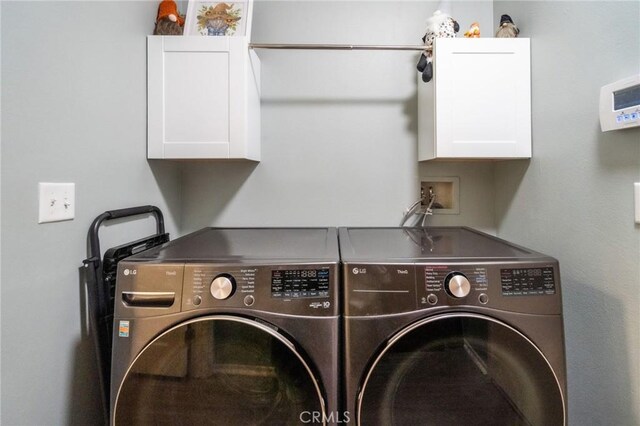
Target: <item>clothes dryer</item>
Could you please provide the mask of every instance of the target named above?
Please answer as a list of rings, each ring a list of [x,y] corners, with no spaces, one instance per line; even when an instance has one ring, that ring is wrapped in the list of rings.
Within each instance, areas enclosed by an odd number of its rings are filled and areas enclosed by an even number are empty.
[[[117,425],[197,425],[287,425],[318,420],[315,424],[324,424],[337,409],[339,312],[338,283],[339,254],[336,229],[225,229],[207,228],[121,261],[117,277],[112,367],[111,422]]]
[[[344,387],[346,407],[354,424],[365,426],[376,425],[566,425],[566,378],[560,279],[558,263],[555,259],[468,228],[340,228],[339,234],[344,282]]]

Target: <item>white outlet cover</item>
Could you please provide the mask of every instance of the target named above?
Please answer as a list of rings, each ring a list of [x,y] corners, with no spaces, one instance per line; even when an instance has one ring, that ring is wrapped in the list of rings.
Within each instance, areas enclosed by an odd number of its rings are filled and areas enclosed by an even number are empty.
[[[75,217],[75,183],[39,183],[39,216],[38,223],[44,223],[71,220]]]

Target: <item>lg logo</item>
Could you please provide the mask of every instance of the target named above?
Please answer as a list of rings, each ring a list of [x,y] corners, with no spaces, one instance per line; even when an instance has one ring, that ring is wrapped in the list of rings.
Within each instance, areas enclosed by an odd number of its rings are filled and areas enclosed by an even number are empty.
[[[355,275],[360,274],[366,274],[367,271],[366,268],[360,268],[355,267],[352,269],[352,273]]]

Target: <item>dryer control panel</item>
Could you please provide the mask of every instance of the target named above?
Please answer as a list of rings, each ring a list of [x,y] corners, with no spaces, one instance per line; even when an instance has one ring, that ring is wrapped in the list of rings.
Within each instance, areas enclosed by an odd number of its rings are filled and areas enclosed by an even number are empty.
[[[543,314],[560,313],[561,301],[556,284],[559,280],[557,265],[549,264],[526,264],[512,263],[514,264],[450,264],[416,265],[417,271],[416,275],[420,278],[417,284],[418,305],[422,307],[455,306],[468,305]]]
[[[423,280],[424,294],[419,289],[419,305],[424,306],[467,304],[477,304],[486,305],[489,301],[489,268],[485,265],[426,265],[417,267]]]
[[[452,307],[475,307],[544,315],[561,313],[561,300],[557,262],[552,259],[538,262],[434,263],[424,264],[369,264],[361,263],[343,265],[344,289],[344,308],[346,316],[364,316],[394,314],[419,310]]]
[[[536,268],[509,268],[501,269],[501,284],[503,296],[529,296],[552,295],[556,293],[556,287],[554,275],[554,269],[551,267],[540,267]]]
[[[448,282],[457,274],[466,278],[470,282],[471,291],[486,291],[488,287],[487,268],[480,266],[470,266],[462,265],[454,270],[450,266],[444,265],[435,265],[425,267],[424,271],[425,287],[427,291],[438,292],[445,288]]]

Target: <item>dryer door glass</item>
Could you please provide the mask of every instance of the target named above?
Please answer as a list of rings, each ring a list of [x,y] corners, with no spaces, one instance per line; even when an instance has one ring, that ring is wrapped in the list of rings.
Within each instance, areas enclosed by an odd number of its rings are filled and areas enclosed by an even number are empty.
[[[358,417],[360,425],[539,425],[544,426],[563,425],[565,413],[560,385],[545,357],[525,336],[505,324],[483,316],[468,314],[441,315],[413,325],[394,338],[373,364],[363,384],[358,407]]]
[[[135,360],[122,382],[115,404],[114,417],[116,425],[248,425],[299,424],[302,413],[316,412],[324,414],[324,404],[320,386],[309,366],[302,356],[288,340],[269,327],[252,320],[227,316],[213,316],[184,323],[162,334],[148,345]]]

